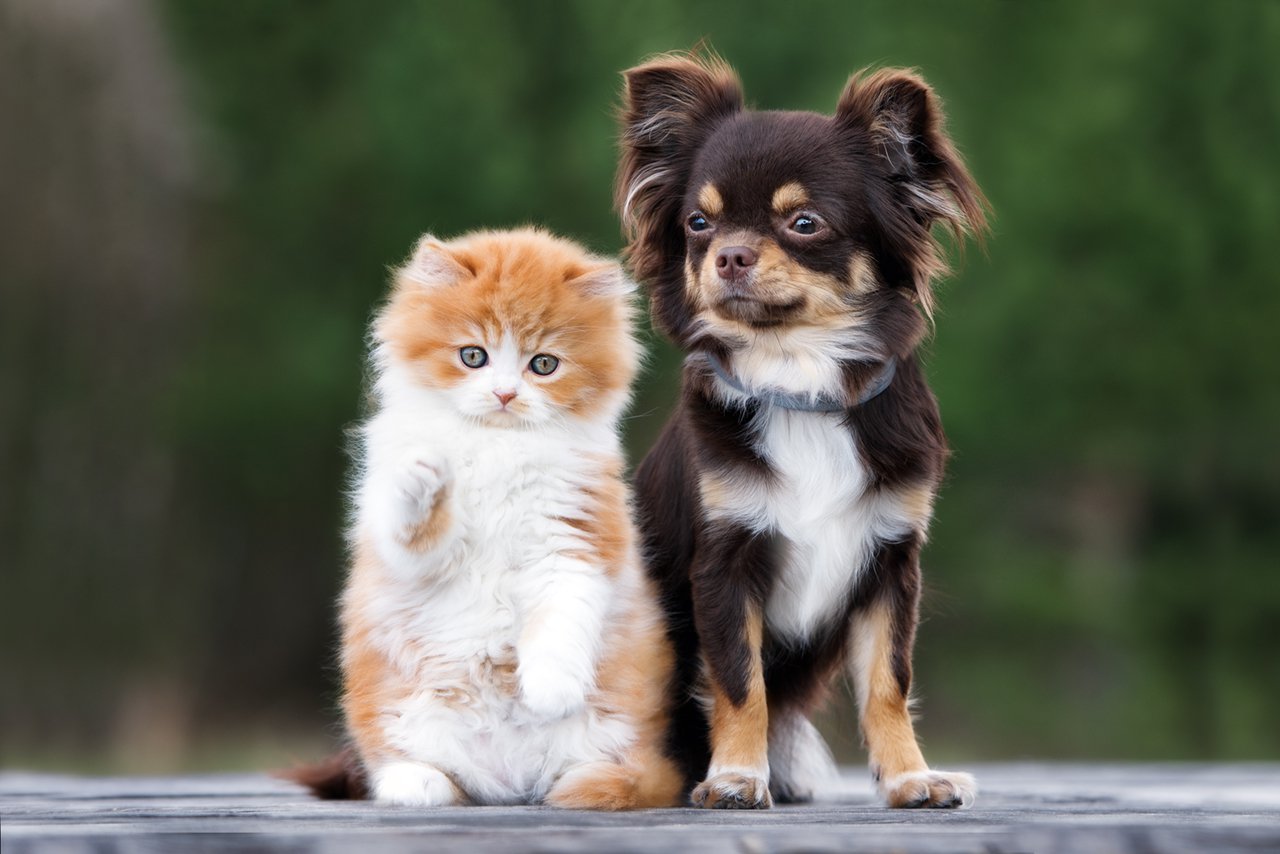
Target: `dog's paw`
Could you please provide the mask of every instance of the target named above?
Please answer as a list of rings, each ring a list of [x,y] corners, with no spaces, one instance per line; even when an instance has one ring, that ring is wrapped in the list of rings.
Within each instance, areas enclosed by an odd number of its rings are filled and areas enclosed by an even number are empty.
[[[461,799],[458,789],[444,773],[431,766],[412,762],[394,762],[376,769],[372,775],[372,788],[373,800],[390,805],[420,807],[434,807],[458,804]]]
[[[967,808],[973,804],[977,790],[974,778],[968,773],[925,770],[905,773],[880,781],[880,792],[888,806],[895,808]]]
[[[691,795],[693,806],[716,809],[766,809],[772,806],[768,783],[764,778],[748,773],[727,771],[712,775],[695,787]]]
[[[586,704],[586,686],[578,679],[568,673],[554,661],[544,656],[534,656],[521,659],[517,670],[520,686],[521,701],[535,716],[547,720],[559,720],[580,711]]]

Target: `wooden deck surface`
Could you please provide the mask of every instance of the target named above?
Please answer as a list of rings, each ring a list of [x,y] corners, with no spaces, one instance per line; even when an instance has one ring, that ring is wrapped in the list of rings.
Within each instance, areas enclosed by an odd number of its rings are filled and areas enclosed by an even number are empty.
[[[182,852],[279,850],[299,854],[353,852],[505,852],[509,851],[634,852],[889,852],[1280,852],[1280,764],[1216,765],[1059,765],[1038,763],[973,766],[981,788],[977,805],[969,811],[891,811],[871,799],[865,771],[850,769],[834,802],[748,813],[671,809],[622,814],[567,812],[537,807],[414,809],[386,808],[363,802],[316,802],[292,785],[261,775],[105,778],[0,773],[0,846],[5,854],[36,852]]]

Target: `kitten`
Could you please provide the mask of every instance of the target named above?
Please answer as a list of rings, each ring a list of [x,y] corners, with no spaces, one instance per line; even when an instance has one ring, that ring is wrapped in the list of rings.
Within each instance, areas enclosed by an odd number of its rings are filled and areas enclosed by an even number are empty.
[[[674,664],[654,592],[640,565],[628,504],[618,426],[640,355],[631,331],[633,287],[618,265],[538,230],[474,233],[446,243],[425,235],[407,264],[395,272],[391,297],[372,325],[375,412],[362,427],[350,574],[342,600],[344,712],[374,800],[409,805],[546,803],[563,807],[615,809],[675,805],[682,778],[662,750],[667,718],[664,704]]]

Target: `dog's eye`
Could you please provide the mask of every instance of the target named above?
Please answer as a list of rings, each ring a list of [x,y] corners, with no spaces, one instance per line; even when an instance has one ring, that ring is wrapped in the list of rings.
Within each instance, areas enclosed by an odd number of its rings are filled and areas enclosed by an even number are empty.
[[[806,214],[800,214],[790,223],[790,229],[794,232],[800,235],[809,236],[816,234],[821,230],[821,226],[816,217]]]
[[[709,220],[700,212],[695,212],[688,217],[687,225],[689,232],[701,232],[706,230],[711,227]]]
[[[464,365],[473,369],[482,367],[488,362],[488,355],[484,349],[476,346],[467,346],[460,349],[460,358]]]

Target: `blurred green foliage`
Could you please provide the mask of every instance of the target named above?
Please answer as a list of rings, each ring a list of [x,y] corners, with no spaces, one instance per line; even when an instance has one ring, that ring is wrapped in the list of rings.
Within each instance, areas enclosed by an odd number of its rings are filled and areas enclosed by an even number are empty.
[[[166,367],[146,408],[121,417],[170,462],[164,529],[125,524],[93,541],[163,541],[142,563],[105,547],[73,561],[58,544],[77,529],[13,523],[18,596],[7,596],[3,685],[26,690],[27,704],[8,702],[0,744],[8,761],[50,762],[40,743],[101,753],[123,706],[172,710],[185,744],[254,728],[278,739],[321,738],[332,712],[332,601],[341,580],[345,429],[360,413],[364,330],[387,275],[418,235],[537,222],[611,254],[621,245],[611,194],[619,72],[650,54],[707,41],[737,67],[757,107],[830,111],[848,74],[862,65],[916,65],[944,97],[953,135],[997,211],[988,253],[971,251],[944,288],[928,366],[956,452],[925,561],[929,586],[916,667],[926,743],[940,757],[1280,758],[1280,572],[1280,452],[1280,291],[1274,255],[1280,228],[1280,4],[1231,0],[1217,4],[770,2],[250,3],[177,0],[158,7],[193,141],[193,177],[182,193],[186,222],[179,331],[155,346]],[[627,429],[633,460],[645,451],[675,397],[678,355],[658,340]],[[112,382],[89,355],[59,376],[61,399],[76,408],[76,384]],[[41,512],[40,472],[18,466],[17,440],[7,447],[31,519]],[[855,756],[854,722],[843,702],[825,724],[845,759]],[[93,447],[108,439],[88,425],[69,439]],[[96,592],[82,601],[58,595],[85,582]],[[194,747],[173,753],[172,765],[199,761]],[[37,426],[11,418],[15,437]]]

